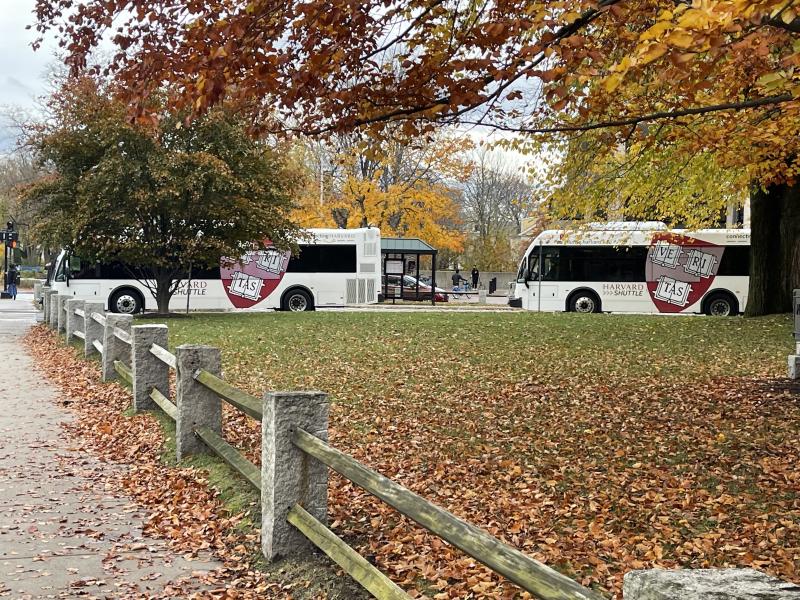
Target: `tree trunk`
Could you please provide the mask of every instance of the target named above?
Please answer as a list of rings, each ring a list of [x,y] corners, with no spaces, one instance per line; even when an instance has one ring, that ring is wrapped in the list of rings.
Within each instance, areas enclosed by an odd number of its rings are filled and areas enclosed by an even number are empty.
[[[174,291],[171,291],[172,283],[171,272],[169,276],[158,276],[156,280],[156,291],[155,296],[157,307],[158,314],[165,314],[169,313],[169,304]]]
[[[748,300],[745,315],[758,316],[792,311],[792,290],[800,287],[800,184],[771,186],[765,189],[754,186],[751,190],[751,250]]]

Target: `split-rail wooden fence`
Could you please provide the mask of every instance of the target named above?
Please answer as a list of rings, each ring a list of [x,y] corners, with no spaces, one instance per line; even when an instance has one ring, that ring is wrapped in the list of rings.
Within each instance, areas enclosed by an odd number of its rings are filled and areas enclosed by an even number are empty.
[[[104,380],[122,379],[132,387],[134,410],[161,410],[176,422],[177,459],[196,453],[212,453],[224,461],[261,493],[262,517],[261,548],[268,560],[309,551],[313,543],[378,599],[407,599],[405,592],[326,527],[328,467],[541,600],[601,600],[602,596],[526,555],[355,460],[327,444],[328,396],[320,392],[266,392],[262,400],[234,387],[221,377],[220,350],[207,346],[179,345],[174,354],[168,350],[168,330],[166,325],[133,325],[133,316],[105,313],[103,304],[77,300],[44,287],[42,294],[45,322],[71,340],[83,339],[85,356],[100,355]],[[259,469],[222,437],[221,400],[262,423],[262,464]],[[177,391],[175,401],[169,398],[169,371],[176,372]]]

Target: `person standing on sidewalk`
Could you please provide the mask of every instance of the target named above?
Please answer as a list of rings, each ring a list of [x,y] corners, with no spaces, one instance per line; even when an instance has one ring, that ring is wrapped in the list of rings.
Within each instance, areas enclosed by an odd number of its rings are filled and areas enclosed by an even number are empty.
[[[476,266],[474,265],[471,271],[472,286],[473,290],[478,288],[479,278],[480,273]]]
[[[17,295],[17,285],[19,277],[19,273],[17,267],[13,264],[11,264],[7,274],[7,278],[8,292],[13,300],[15,300]]]

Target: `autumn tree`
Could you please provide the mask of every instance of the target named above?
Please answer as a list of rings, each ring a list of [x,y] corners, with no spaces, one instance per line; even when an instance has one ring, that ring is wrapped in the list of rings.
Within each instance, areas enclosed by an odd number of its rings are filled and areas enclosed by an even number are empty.
[[[470,175],[463,188],[461,196],[461,206],[468,232],[468,239],[464,258],[467,264],[476,264],[481,270],[498,271],[512,269],[518,258],[514,241],[520,231],[522,220],[532,208],[533,202],[531,186],[520,171],[505,164],[504,155],[490,152],[485,148],[473,154]]]
[[[536,145],[539,136],[570,136],[586,130],[602,130],[609,151],[620,143],[650,144],[656,127],[638,127],[666,122],[671,124],[670,145],[689,156],[699,151],[712,153],[718,165],[739,171],[742,184],[752,188],[752,262],[748,311],[751,315],[789,309],[791,288],[800,286],[800,223],[797,180],[800,138],[799,0],[643,0],[584,0],[508,2],[445,0],[371,0],[354,4],[343,0],[300,2],[216,0],[201,3],[173,0],[153,4],[144,0],[75,3],[62,0],[37,0],[37,26],[41,32],[57,30],[73,71],[80,71],[111,23],[120,23],[112,38],[120,50],[110,67],[142,115],[148,113],[144,99],[165,80],[175,85],[177,103],[201,113],[224,99],[249,100],[265,128],[296,130],[314,134],[399,122],[407,135],[429,130],[439,123],[475,123],[524,134]]]
[[[153,294],[159,312],[167,312],[170,299],[191,268],[217,266],[222,256],[239,256],[247,249],[267,238],[276,244],[289,244],[296,230],[287,218],[291,203],[293,177],[274,150],[251,139],[244,124],[224,110],[215,110],[187,125],[184,115],[161,110],[158,126],[129,123],[125,109],[109,91],[88,78],[69,83],[49,100],[49,119],[30,128],[27,142],[47,176],[24,189],[21,199],[32,214],[33,233],[40,242],[67,247],[86,261],[120,262]]]
[[[590,130],[549,149],[559,154],[560,159],[550,162],[543,179],[549,189],[546,197],[549,214],[553,219],[577,222],[596,220],[617,220],[665,221],[670,227],[697,228],[719,223],[731,208],[742,209],[747,193],[746,186],[742,186],[742,173],[735,169],[721,167],[714,153],[703,150],[687,153],[670,142],[663,142],[664,132],[654,135],[650,143],[619,144],[609,150],[606,137]]]
[[[294,216],[297,222],[306,227],[379,227],[383,235],[421,238],[439,249],[457,252],[463,248],[455,186],[466,179],[469,164],[464,153],[472,144],[462,137],[443,133],[428,137],[406,138],[395,128],[388,127],[379,138],[368,138],[355,134],[333,136],[324,142],[310,141],[305,144],[305,162],[311,172]]]

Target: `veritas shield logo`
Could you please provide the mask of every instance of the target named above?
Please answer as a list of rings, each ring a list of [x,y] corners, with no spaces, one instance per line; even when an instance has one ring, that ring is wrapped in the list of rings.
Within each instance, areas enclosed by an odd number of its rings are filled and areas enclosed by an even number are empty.
[[[226,294],[235,308],[250,308],[267,298],[277,287],[285,274],[290,258],[290,251],[279,251],[273,248],[248,252],[235,262],[227,258],[222,258],[220,262],[221,278]]]
[[[659,312],[674,313],[682,311],[702,298],[709,288],[717,273],[725,247],[713,244],[684,235],[667,232],[654,233],[646,264],[646,281],[649,294]]]

